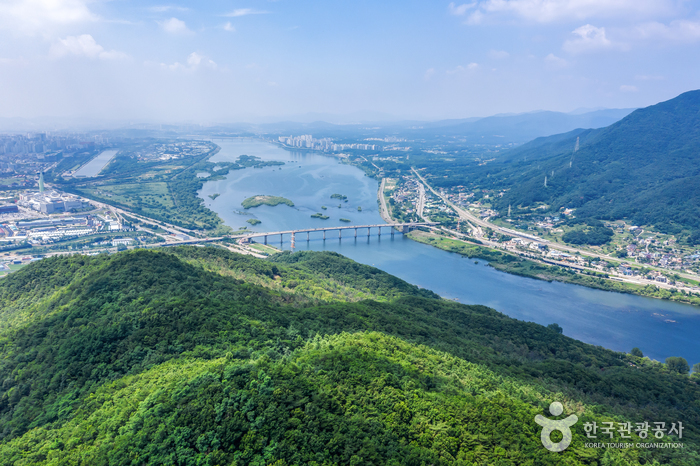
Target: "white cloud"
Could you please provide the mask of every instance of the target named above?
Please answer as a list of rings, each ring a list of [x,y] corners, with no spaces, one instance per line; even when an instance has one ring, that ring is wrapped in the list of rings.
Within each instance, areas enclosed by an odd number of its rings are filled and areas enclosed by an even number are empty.
[[[424,74],[424,79],[425,81],[429,81],[433,76],[435,74],[435,70],[434,68],[430,68],[426,70]]]
[[[489,55],[492,59],[505,59],[510,57],[509,53],[505,51],[494,50],[490,50]]]
[[[638,88],[636,86],[632,85],[621,85],[620,87],[620,91],[625,92],[637,92],[638,90]]]
[[[465,66],[458,66],[454,69],[452,70],[448,70],[445,72],[449,75],[460,74],[465,74],[469,72],[473,72],[479,68],[479,64],[472,62]]]
[[[235,32],[236,30],[234,26],[232,26],[231,22],[227,22],[223,27],[224,30],[230,32]]]
[[[203,65],[213,69],[217,69],[217,64],[212,60],[195,52],[193,52],[188,56],[187,63],[191,68],[197,68],[201,65]]]
[[[568,66],[568,61],[564,59],[556,56],[552,53],[549,53],[544,59],[545,63],[548,68],[563,68]]]
[[[565,42],[562,48],[568,52],[574,54],[610,48],[613,44],[606,36],[605,29],[586,24],[572,31],[572,34],[576,37]]]
[[[157,22],[166,32],[174,34],[189,34],[193,32],[188,29],[184,21],[178,19],[174,17],[167,20]]]
[[[483,20],[485,16],[480,10],[477,10],[472,13],[465,22],[467,24],[471,25],[475,25],[480,24]]]
[[[489,14],[509,14],[537,22],[553,22],[558,21],[585,20],[591,18],[619,18],[630,19],[653,18],[672,15],[682,10],[684,1],[680,0],[481,0],[477,6],[477,12]],[[450,10],[462,8],[450,4]],[[473,23],[481,19],[480,15],[472,19]],[[460,12],[466,12],[466,8]]]
[[[85,1],[79,0],[1,0],[0,5],[0,28],[12,30],[19,33],[32,35],[39,32],[46,33],[47,29],[97,20],[99,18],[89,10]]]
[[[158,6],[153,6],[148,8],[148,10],[154,12],[159,13],[171,11],[177,11],[184,12],[189,11],[189,8],[179,6],[165,5],[160,5]]]
[[[458,7],[455,3],[450,3],[448,6],[448,10],[451,15],[460,16],[465,14],[468,9],[474,8],[477,4],[477,2],[471,2],[473,3],[459,5]]]
[[[258,10],[251,8],[243,8],[241,9],[236,9],[229,13],[222,15],[229,17],[238,17],[250,15],[261,14],[265,14],[270,13],[262,10]]]
[[[649,22],[640,24],[633,28],[629,35],[635,39],[662,39],[675,42],[694,42],[700,40],[700,21],[680,20],[670,21],[668,25],[657,22]]]
[[[168,65],[164,63],[159,64],[159,68],[173,71],[186,71],[193,72],[202,67],[204,67],[215,70],[219,67],[213,60],[196,52],[192,52],[187,58],[184,64],[178,62]],[[149,62],[146,62],[146,65],[153,65]]]
[[[97,44],[93,37],[87,33],[79,36],[69,36],[64,39],[60,39],[51,46],[49,54],[51,57],[56,59],[71,56],[84,57],[93,59],[110,60],[127,58],[127,55],[116,50],[106,51],[101,45]]]

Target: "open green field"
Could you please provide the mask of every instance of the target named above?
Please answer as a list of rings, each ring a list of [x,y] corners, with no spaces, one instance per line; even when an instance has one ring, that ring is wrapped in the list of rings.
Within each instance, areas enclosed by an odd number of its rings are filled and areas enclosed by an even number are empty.
[[[175,207],[166,182],[144,182],[142,183],[112,184],[102,185],[97,188],[86,190],[96,196],[105,197],[109,197],[126,206],[133,207],[138,207],[146,211],[149,209],[170,209]]]
[[[24,178],[14,177],[8,177],[6,178],[0,178],[0,186],[9,186],[14,183],[15,183],[19,184],[24,182],[25,180]]]

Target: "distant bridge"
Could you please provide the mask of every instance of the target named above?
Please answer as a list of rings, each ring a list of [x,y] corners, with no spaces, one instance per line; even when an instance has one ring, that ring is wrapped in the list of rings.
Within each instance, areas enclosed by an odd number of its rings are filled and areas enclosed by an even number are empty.
[[[406,233],[415,228],[423,226],[434,226],[440,224],[437,222],[411,222],[409,223],[390,223],[367,225],[331,226],[327,227],[306,229],[290,230],[273,232],[253,233],[245,235],[241,239],[242,242],[249,242],[254,238],[263,238],[266,245],[269,236],[280,235],[280,242],[282,242],[284,235],[291,235],[291,241],[295,243],[296,234],[307,233],[306,240],[310,240],[310,233],[315,232],[323,232],[323,239],[325,240],[328,231],[338,231],[338,237],[342,239],[342,230],[354,230],[354,237],[356,238],[358,234],[358,229],[367,229],[367,236],[369,237],[372,228],[377,228],[378,236],[381,236],[381,228],[388,226],[393,237],[395,230]]]

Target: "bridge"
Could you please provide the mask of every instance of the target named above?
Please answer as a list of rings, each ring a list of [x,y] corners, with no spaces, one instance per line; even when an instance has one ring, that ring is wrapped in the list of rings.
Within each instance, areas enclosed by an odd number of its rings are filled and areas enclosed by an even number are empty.
[[[284,235],[291,235],[291,240],[294,244],[297,234],[306,233],[306,240],[310,241],[310,233],[315,232],[322,232],[324,241],[328,231],[338,231],[338,237],[342,239],[342,230],[354,230],[354,237],[357,238],[358,233],[358,229],[367,229],[367,236],[369,237],[372,228],[377,228],[378,236],[381,236],[381,229],[388,226],[393,237],[395,230],[406,233],[415,228],[423,226],[434,226],[440,224],[436,222],[411,222],[409,223],[389,223],[369,225],[331,226],[327,227],[306,229],[290,230],[273,232],[255,233],[248,234],[241,238],[241,242],[249,242],[254,238],[263,238],[266,245],[269,236],[280,235],[280,242],[282,242]]]

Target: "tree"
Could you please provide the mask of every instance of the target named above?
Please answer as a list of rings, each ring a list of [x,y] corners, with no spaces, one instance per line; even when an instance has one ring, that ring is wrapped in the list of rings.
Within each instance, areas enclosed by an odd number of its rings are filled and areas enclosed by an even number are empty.
[[[680,374],[688,374],[690,369],[687,360],[681,357],[668,357],[665,361],[667,368],[671,371],[676,372]]]
[[[697,363],[693,365],[693,375],[698,376],[700,376],[700,363]]]
[[[642,351],[637,347],[635,347],[631,350],[630,354],[637,357],[641,357],[640,358],[644,356]]]
[[[560,327],[557,323],[554,323],[550,324],[546,327],[554,331],[561,334],[563,333],[563,330],[561,326]]]

